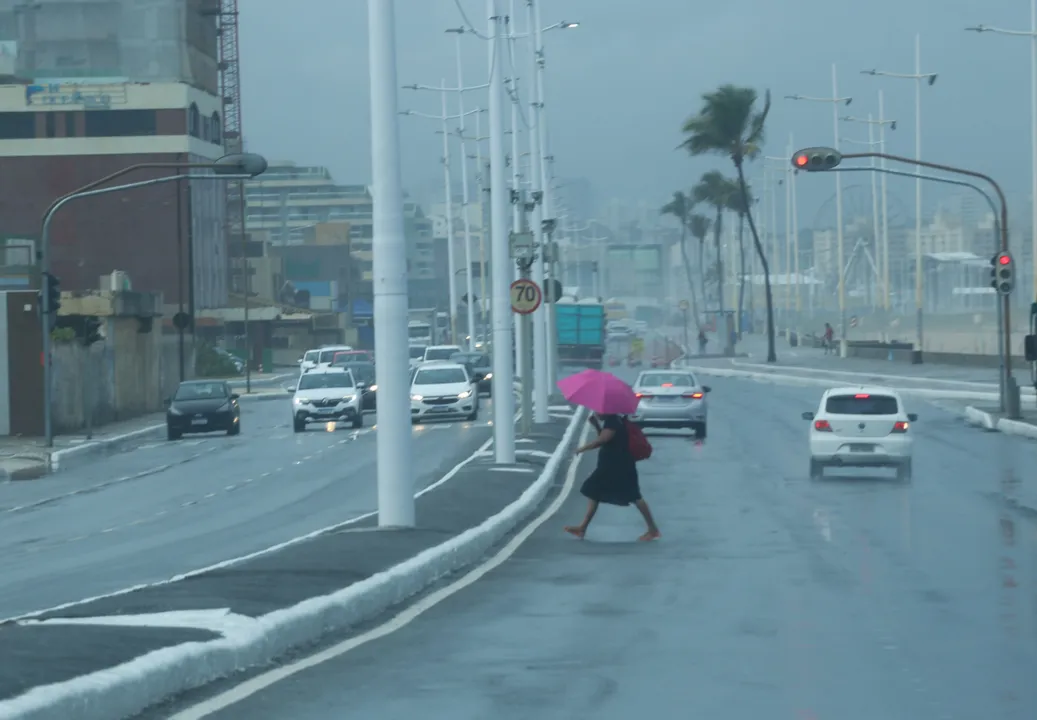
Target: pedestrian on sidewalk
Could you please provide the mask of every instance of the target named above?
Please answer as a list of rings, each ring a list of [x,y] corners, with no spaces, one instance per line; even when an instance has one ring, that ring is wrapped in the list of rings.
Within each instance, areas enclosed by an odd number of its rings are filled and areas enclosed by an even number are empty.
[[[708,338],[704,330],[700,329],[698,335],[698,341],[699,355],[703,357],[706,353],[706,350],[708,342]]]
[[[592,414],[588,420],[598,433],[596,439],[574,451],[578,455],[598,448],[597,466],[581,487],[581,494],[588,498],[588,508],[583,520],[578,526],[565,526],[565,531],[580,539],[584,538],[588,527],[595,515],[600,503],[622,506],[635,505],[646,522],[647,531],[639,537],[639,542],[657,540],[661,535],[650,510],[641,493],[635,458],[630,448],[630,442],[625,418],[615,414]]]
[[[834,330],[830,323],[825,323],[824,339],[823,343],[825,352],[825,356],[834,352]]]

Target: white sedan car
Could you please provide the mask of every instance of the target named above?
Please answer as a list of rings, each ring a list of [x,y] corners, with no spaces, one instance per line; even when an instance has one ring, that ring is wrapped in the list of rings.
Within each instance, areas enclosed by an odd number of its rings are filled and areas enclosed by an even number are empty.
[[[469,421],[477,421],[479,409],[478,382],[482,377],[481,373],[470,377],[465,366],[457,363],[435,361],[424,363],[413,371],[411,382],[411,410],[412,422],[416,424],[429,420],[461,417]]]
[[[826,467],[891,467],[896,469],[898,480],[910,480],[912,472],[912,457],[913,441],[910,431],[910,424],[917,420],[917,415],[905,411],[903,401],[897,392],[889,388],[857,386],[833,388],[825,391],[816,412],[804,412],[803,419],[813,422],[809,438],[810,454],[810,474],[812,479],[822,478]]]

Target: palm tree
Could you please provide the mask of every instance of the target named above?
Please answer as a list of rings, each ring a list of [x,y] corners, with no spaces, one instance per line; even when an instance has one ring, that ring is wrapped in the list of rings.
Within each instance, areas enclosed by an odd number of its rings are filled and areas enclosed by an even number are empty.
[[[660,209],[660,213],[674,216],[679,221],[681,228],[679,244],[691,298],[692,312],[697,330],[701,330],[701,326],[695,284],[692,278],[692,274],[687,247],[687,238],[689,227],[689,222],[694,205],[690,196],[681,191],[673,192],[672,200]]]
[[[743,333],[743,316],[745,296],[745,290],[747,275],[744,233],[746,209],[739,191],[732,195],[729,209],[737,215],[738,219],[739,279],[739,284],[737,310],[737,331],[740,339]]]
[[[732,195],[737,189],[737,185],[731,180],[718,171],[705,172],[691,192],[696,203],[708,204],[713,208],[714,216],[712,223],[714,242],[719,314],[723,316],[724,309],[723,304],[724,296],[723,289],[723,261],[720,243],[723,221],[723,213],[729,209]]]
[[[703,297],[703,305],[706,305],[705,294],[706,283],[705,266],[705,239],[710,230],[711,222],[709,218],[703,215],[696,213],[692,213],[688,220],[688,224],[689,232],[693,238],[698,239],[698,266],[700,282],[699,286],[701,289]]]
[[[703,105],[699,113],[686,121],[682,129],[687,137],[681,146],[694,156],[712,153],[725,155],[731,159],[737,171],[739,187],[756,250],[764,273],[768,339],[768,362],[776,362],[773,306],[769,267],[752,214],[748,187],[745,179],[744,164],[758,157],[765,137],[765,124],[771,105],[770,91],[766,92],[762,110],[757,110],[758,94],[756,90],[727,84],[712,92],[703,95]]]

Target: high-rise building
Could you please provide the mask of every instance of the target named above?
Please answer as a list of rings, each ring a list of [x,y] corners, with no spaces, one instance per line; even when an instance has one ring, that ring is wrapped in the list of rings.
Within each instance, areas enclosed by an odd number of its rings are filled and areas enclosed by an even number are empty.
[[[8,243],[37,249],[42,215],[55,199],[132,165],[144,163],[207,163],[223,155],[223,103],[219,95],[217,21],[204,0],[80,0],[76,2],[33,2],[0,0],[0,236]],[[167,183],[74,201],[56,215],[51,234],[51,265],[66,291],[96,289],[99,277],[115,270],[127,272],[135,290],[162,292],[168,305],[183,299],[189,307],[216,307],[226,304],[228,263],[223,227],[225,190],[221,181],[194,180]],[[115,182],[135,182],[175,173],[169,169],[137,170]]]

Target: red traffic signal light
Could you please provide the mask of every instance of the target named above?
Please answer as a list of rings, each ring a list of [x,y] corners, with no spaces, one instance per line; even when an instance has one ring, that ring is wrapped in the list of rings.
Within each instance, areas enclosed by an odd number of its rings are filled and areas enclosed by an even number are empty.
[[[1007,265],[1011,264],[1012,260],[1009,255],[1001,254],[998,258],[998,263],[1001,265]]]
[[[805,154],[797,154],[794,159],[795,165],[800,168],[804,168],[808,164],[809,160],[808,156]]]
[[[814,147],[804,149],[795,153],[791,159],[794,168],[810,172],[831,170],[839,165],[842,160],[842,154],[833,148],[823,147]]]

